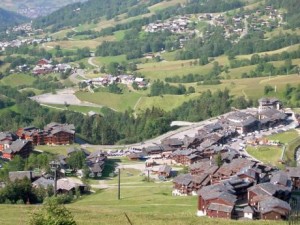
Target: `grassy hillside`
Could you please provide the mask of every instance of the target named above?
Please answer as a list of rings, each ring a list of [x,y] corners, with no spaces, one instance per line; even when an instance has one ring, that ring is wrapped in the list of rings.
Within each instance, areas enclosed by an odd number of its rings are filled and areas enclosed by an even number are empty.
[[[107,184],[109,189],[100,190],[89,196],[82,197],[76,202],[66,206],[73,214],[78,225],[96,225],[103,224],[118,225],[129,224],[126,218],[125,213],[133,224],[154,225],[196,225],[200,224],[215,225],[268,225],[276,225],[287,224],[282,221],[277,222],[273,221],[240,221],[220,219],[213,219],[205,217],[196,217],[197,203],[197,196],[183,197],[175,197],[171,195],[172,186],[172,182],[145,182],[139,171],[131,169],[121,169],[121,200],[117,200],[117,177],[107,180],[91,181],[91,185]],[[2,213],[0,220],[1,225],[7,225],[26,224],[31,213],[41,206],[9,205],[0,205],[0,209]]]

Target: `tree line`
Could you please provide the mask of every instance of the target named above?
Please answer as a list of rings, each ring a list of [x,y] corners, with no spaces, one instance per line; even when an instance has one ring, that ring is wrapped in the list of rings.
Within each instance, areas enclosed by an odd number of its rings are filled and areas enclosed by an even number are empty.
[[[170,123],[174,120],[189,120],[193,121],[205,119],[211,116],[221,114],[229,110],[234,101],[227,91],[219,91],[215,93],[205,92],[196,99],[188,102],[170,112],[166,112],[162,109],[156,108],[147,109],[134,115],[133,111],[129,110],[122,112],[116,112],[106,108],[103,109],[103,116],[94,116],[90,117],[82,114],[67,110],[63,111],[57,111],[42,107],[37,103],[27,98],[26,92],[20,93],[14,88],[5,86],[1,86],[0,90],[0,94],[4,95],[15,100],[16,110],[6,109],[0,111],[0,130],[5,131],[14,131],[21,127],[32,125],[41,128],[50,122],[69,123],[74,123],[77,135],[91,143],[96,144],[134,143],[160,135],[170,130]]]

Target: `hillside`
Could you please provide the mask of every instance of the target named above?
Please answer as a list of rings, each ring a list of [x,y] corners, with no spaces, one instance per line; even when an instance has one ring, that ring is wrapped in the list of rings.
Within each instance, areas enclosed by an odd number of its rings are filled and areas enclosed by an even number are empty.
[[[16,13],[0,8],[0,31],[6,29],[8,27],[16,25],[24,22],[28,20],[27,18]]]
[[[1,7],[2,7],[8,10],[13,11],[20,13],[20,14],[31,18],[35,18],[39,16],[47,15],[60,8],[73,3],[87,1],[85,0],[50,0],[52,1],[44,0],[17,0],[19,1],[11,0],[2,0],[1,3]]]

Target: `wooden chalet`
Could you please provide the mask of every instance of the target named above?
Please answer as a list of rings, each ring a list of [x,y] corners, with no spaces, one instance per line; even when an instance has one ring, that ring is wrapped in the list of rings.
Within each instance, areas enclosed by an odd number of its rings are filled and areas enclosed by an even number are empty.
[[[32,126],[29,127],[19,128],[17,132],[18,137],[25,140],[30,140],[33,144],[34,145],[46,145],[44,144],[53,145],[63,145],[70,144],[74,143],[75,133],[75,128],[73,124],[67,124],[51,123],[47,125],[46,125],[44,129],[43,130],[36,128]]]
[[[279,198],[283,200],[287,200],[290,198],[290,194],[291,188],[279,186],[280,185],[273,184],[269,182],[265,182],[267,183],[262,183],[255,185],[252,187],[248,189],[248,193],[247,196],[248,200],[248,204],[251,206],[257,206],[259,202],[263,199],[268,196],[273,196],[277,198]]]
[[[182,147],[184,144],[183,140],[181,140],[177,138],[168,138],[163,140],[162,139],[161,143],[164,147],[167,146],[169,146],[172,151],[174,151],[174,150],[182,148]]]
[[[47,125],[46,125],[44,129],[47,133],[47,135],[45,138],[45,143],[49,145],[65,145],[74,143],[75,135],[75,128],[73,124],[63,124],[55,123],[51,123]]]
[[[177,195],[184,196],[191,195],[193,191],[193,176],[189,174],[180,174],[180,175],[174,178],[173,181],[173,188],[172,195]]]
[[[204,187],[198,191],[198,210],[197,215],[200,216],[205,216],[216,218],[223,218],[232,219],[234,216],[235,212],[234,207],[235,207],[235,203],[237,199],[232,190],[230,186],[231,185],[218,184],[214,184],[216,185],[211,185]]]
[[[234,159],[229,163],[224,163],[212,177],[212,183],[217,183],[223,180],[227,180],[228,179],[232,176],[237,174],[239,172],[244,168],[251,168],[255,166],[256,164],[256,162],[243,158],[236,158],[238,159]]]
[[[10,146],[2,151],[2,158],[9,159],[9,160],[13,159],[14,156],[18,155],[24,158],[28,157],[31,152],[32,152],[33,148],[32,143],[31,141],[23,140],[18,139],[18,140],[12,142]]]
[[[286,167],[286,171],[287,175],[291,178],[292,186],[293,190],[299,190],[300,188],[300,168],[298,167]]]
[[[161,165],[159,168],[158,172],[158,176],[163,179],[170,177],[171,175],[172,168],[168,165]]]
[[[190,165],[198,161],[200,161],[203,157],[197,154],[197,150],[195,149],[188,149],[184,150],[176,150],[176,151],[172,153],[171,158],[177,163],[184,165]]]
[[[235,130],[237,133],[242,134],[255,131],[256,130],[259,128],[259,122],[253,115],[241,112],[234,112],[227,116],[226,121],[227,124],[230,130]]]
[[[190,172],[192,175],[196,175],[209,174],[210,176],[214,174],[219,168],[216,164],[215,166],[215,161],[211,160],[208,160],[204,161],[200,161],[196,163],[190,165],[189,168]]]
[[[14,141],[18,139],[18,136],[16,134],[9,132],[1,132],[0,135],[0,151],[1,153],[4,149],[9,148],[9,147],[12,143]]]
[[[260,219],[269,220],[286,220],[288,217],[290,210],[291,212],[291,208],[290,206],[287,202],[271,196],[264,198],[263,200],[259,202],[258,206],[258,210],[260,214]]]

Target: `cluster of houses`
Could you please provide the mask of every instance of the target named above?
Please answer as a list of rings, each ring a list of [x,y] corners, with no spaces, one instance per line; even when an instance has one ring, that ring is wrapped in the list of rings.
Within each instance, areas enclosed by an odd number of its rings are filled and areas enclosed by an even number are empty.
[[[208,181],[209,185],[204,186],[197,191],[198,199],[198,216],[206,216],[216,218],[222,218],[235,219],[239,218],[273,220],[278,220],[287,219],[292,208],[288,202],[291,197],[291,191],[295,189],[299,189],[300,172],[299,168],[287,168],[286,171],[279,171],[272,168],[249,161],[242,169],[237,168],[238,172],[235,172],[233,167],[227,169],[222,166],[218,169],[228,172],[232,171],[232,174],[229,179],[222,179],[222,173],[217,175],[221,176],[219,182]]]
[[[108,86],[112,84],[119,83],[125,84],[127,85],[135,83],[137,84],[139,88],[143,88],[147,87],[148,83],[144,78],[140,77],[136,77],[132,75],[122,75],[114,76],[109,74],[102,77],[95,78],[83,81],[89,85],[98,86]]]
[[[75,133],[75,128],[73,124],[68,124],[50,123],[43,128],[45,129],[39,129],[32,126],[30,127],[19,128],[16,133],[8,132],[0,132],[0,157],[10,160],[16,155],[20,155],[22,157],[28,157],[33,150],[33,146],[42,145],[66,145],[74,143]]]
[[[284,24],[283,19],[283,15],[279,11],[275,9],[271,6],[266,6],[264,9],[256,11],[252,13],[251,11],[245,13],[241,15],[236,15],[232,17],[228,18],[225,14],[201,14],[198,18],[199,21],[206,21],[212,25],[219,26],[223,27],[225,31],[225,38],[237,37],[240,38],[247,34],[247,30],[250,29],[260,31],[264,30],[267,28],[273,29]],[[209,36],[209,34],[205,34],[205,36]],[[265,14],[267,16],[261,16]],[[234,39],[237,40],[239,39]]]
[[[178,34],[194,32],[194,30],[190,30],[188,27],[188,26],[191,22],[188,16],[180,16],[180,17],[167,20],[163,22],[161,21],[156,21],[156,23],[151,23],[146,26],[145,29],[146,32],[154,33],[155,32],[166,31],[166,30],[171,32],[174,33],[180,33]]]
[[[17,39],[9,41],[0,41],[0,51],[5,51],[6,48],[11,47],[21,47],[23,45],[33,45],[34,43],[38,44],[48,42],[52,41],[51,40],[51,38],[27,38],[25,39]]]
[[[79,190],[81,194],[87,190],[87,186],[83,182],[78,179],[71,179],[67,177],[74,174],[74,172],[80,177],[84,177],[84,173],[82,170],[74,171],[70,168],[67,162],[69,157],[73,154],[77,152],[82,152],[85,156],[85,162],[88,169],[88,176],[92,178],[101,177],[107,157],[105,152],[100,151],[96,151],[91,153],[84,149],[78,148],[71,148],[67,150],[67,156],[61,155],[57,156],[56,160],[51,162],[49,166],[55,166],[56,174],[56,178],[55,177],[53,172],[47,173],[49,172],[39,170],[29,171],[17,171],[9,172],[9,180],[13,182],[14,181],[21,180],[26,177],[31,181],[34,188],[45,188],[43,189],[55,188],[55,180],[57,179],[55,192],[59,194],[75,194],[75,191]]]
[[[259,101],[259,106],[256,111],[242,112],[238,111],[230,113],[223,117],[220,117],[217,122],[204,126],[192,137],[186,136],[182,139],[176,138],[169,138],[162,141],[160,145],[149,146],[143,149],[141,153],[131,154],[131,158],[140,158],[144,156],[159,157],[171,159],[173,163],[186,166],[190,169],[188,174],[181,174],[173,179],[174,188],[172,194],[181,196],[192,195],[199,195],[198,212],[199,217],[205,215],[211,217],[224,218],[271,219],[277,220],[286,218],[292,209],[288,203],[292,190],[296,190],[300,188],[300,168],[288,168],[284,171],[280,171],[276,168],[269,165],[265,165],[249,158],[238,150],[226,145],[230,140],[238,135],[242,136],[248,133],[275,126],[288,123],[289,114],[285,113],[279,100],[274,98],[261,98]]]
[[[33,69],[32,72],[34,75],[42,75],[52,73],[61,73],[59,72],[65,73],[69,70],[72,70],[72,67],[68,64],[61,64],[53,65],[51,60],[43,59],[42,59],[38,61],[36,65]]]

